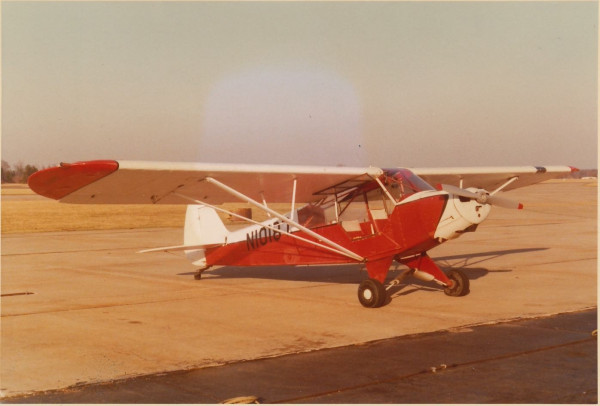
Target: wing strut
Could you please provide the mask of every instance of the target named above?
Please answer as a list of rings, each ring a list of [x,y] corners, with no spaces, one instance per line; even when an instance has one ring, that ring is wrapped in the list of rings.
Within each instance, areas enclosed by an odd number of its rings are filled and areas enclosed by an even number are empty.
[[[218,187],[228,193],[255,206],[260,209],[268,213],[289,225],[293,226],[302,231],[315,238],[319,241],[338,251],[342,254],[363,263],[364,258],[353,252],[303,226],[297,222],[282,215],[277,212],[230,187],[210,177],[206,177],[204,180]],[[294,217],[292,212],[291,217]]]
[[[489,194],[492,196],[506,187],[515,181],[519,179],[518,175],[513,177],[509,179],[509,180],[492,192]]]
[[[293,222],[294,218],[294,212],[295,206],[296,192],[297,180],[298,179],[294,178],[293,183],[292,200],[290,214],[290,218]]]
[[[299,240],[344,256],[347,256],[355,260],[356,258],[338,250],[333,248],[304,238],[276,227],[253,220],[238,214],[211,204],[197,200],[179,193],[175,193],[173,194],[197,204],[206,206],[216,210],[238,218],[252,224],[258,225],[271,230],[275,232],[283,234]],[[206,246],[177,246],[173,247],[168,247],[139,251],[142,253],[157,251],[165,251],[189,249],[199,249],[206,248]],[[218,246],[222,244],[214,244]]]

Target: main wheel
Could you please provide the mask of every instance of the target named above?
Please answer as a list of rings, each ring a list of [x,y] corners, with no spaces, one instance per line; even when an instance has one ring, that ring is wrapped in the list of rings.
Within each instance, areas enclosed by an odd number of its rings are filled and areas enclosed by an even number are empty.
[[[463,271],[456,269],[448,271],[447,276],[453,283],[452,287],[448,287],[444,289],[444,294],[451,296],[463,296],[469,293],[469,288],[470,286],[468,277],[466,275]]]
[[[367,279],[362,281],[358,289],[358,297],[361,304],[365,307],[370,308],[374,308],[382,306],[385,302],[387,298],[387,293],[382,283],[374,279]]]

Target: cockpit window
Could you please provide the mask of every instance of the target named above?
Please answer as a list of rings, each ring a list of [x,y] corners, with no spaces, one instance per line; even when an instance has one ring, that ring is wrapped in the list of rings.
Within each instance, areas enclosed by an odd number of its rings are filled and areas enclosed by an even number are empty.
[[[422,179],[407,169],[395,169],[391,170],[386,170],[386,174],[385,185],[387,189],[397,202],[399,202],[411,195],[418,192],[429,190],[435,190],[434,188]]]

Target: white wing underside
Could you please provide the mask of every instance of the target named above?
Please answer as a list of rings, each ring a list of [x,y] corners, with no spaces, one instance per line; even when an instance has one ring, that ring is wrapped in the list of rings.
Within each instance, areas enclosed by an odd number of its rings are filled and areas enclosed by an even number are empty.
[[[543,167],[527,166],[521,167],[463,167],[441,168],[408,168],[414,173],[434,187],[438,184],[448,184],[465,188],[472,187],[483,189],[491,192],[500,187],[513,178],[518,179],[506,186],[503,190],[506,191],[534,184],[562,176],[577,170],[568,166],[547,166]]]
[[[214,205],[239,201],[229,193],[204,180],[210,177],[257,201],[265,200],[270,203],[288,203],[292,201],[293,184],[296,179],[295,201],[306,203],[320,199],[319,192],[324,190],[333,191],[336,185],[346,184],[351,181],[354,185],[370,181],[385,173],[382,169],[374,167],[338,167],[216,164],[129,161],[120,161],[116,171],[62,197],[60,201],[65,203],[124,204],[190,204],[190,200],[181,195]],[[462,178],[463,187],[477,187],[492,191],[514,177],[519,177],[505,189],[508,190],[529,185],[569,173],[574,169],[567,166],[550,166],[545,168],[531,166],[525,167],[467,168],[410,168],[413,172],[432,185],[443,184],[459,185]]]
[[[61,202],[71,203],[120,204],[190,204],[190,201],[177,195],[183,195],[214,205],[239,201],[223,190],[205,181],[207,177],[213,178],[255,200],[278,203],[291,201],[294,178],[297,183],[295,196],[297,202],[308,202],[316,200],[314,193],[352,179],[368,181],[383,174],[381,169],[372,167],[353,168],[345,167],[290,166],[272,165],[250,165],[120,161],[118,170],[60,199]]]

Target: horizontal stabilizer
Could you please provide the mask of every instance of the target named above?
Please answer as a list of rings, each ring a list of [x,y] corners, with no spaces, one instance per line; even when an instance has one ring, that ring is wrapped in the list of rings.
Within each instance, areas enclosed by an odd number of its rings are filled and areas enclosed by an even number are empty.
[[[138,251],[138,253],[161,252],[179,251],[194,250],[198,250],[211,248],[219,246],[223,246],[225,244],[207,244],[203,245],[186,245],[172,246],[155,248]]]

